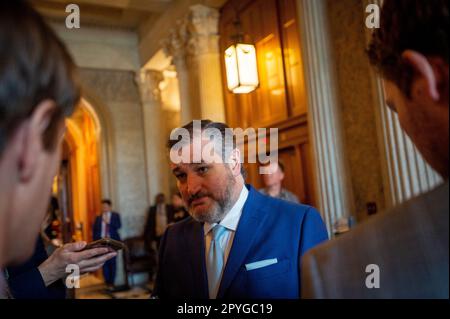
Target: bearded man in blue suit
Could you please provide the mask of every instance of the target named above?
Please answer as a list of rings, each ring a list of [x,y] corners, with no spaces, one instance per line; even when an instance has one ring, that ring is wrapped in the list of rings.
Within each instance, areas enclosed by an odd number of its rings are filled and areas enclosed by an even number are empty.
[[[184,220],[169,227],[161,240],[159,266],[153,297],[165,298],[300,298],[300,259],[306,251],[328,238],[325,226],[319,214],[313,207],[291,203],[263,195],[249,185],[245,185],[240,155],[234,136],[230,139],[225,138],[228,127],[225,124],[204,120],[191,122],[171,135],[178,136],[178,140],[170,140],[171,168],[177,180],[177,185],[191,216]]]

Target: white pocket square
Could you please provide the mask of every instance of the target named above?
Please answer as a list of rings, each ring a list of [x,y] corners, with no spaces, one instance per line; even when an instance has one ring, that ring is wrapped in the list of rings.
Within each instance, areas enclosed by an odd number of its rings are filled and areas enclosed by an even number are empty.
[[[255,262],[251,263],[245,265],[247,271],[253,270],[269,266],[270,265],[275,264],[278,262],[277,258],[272,258],[274,259],[268,259]]]

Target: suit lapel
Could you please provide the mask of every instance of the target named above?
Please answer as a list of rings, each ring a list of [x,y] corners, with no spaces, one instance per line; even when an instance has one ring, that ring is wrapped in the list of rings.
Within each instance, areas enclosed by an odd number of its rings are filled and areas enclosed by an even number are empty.
[[[259,193],[250,186],[248,186],[249,190],[249,194],[247,200],[244,205],[242,213],[227,262],[223,274],[217,297],[218,298],[222,298],[237,273],[249,251],[252,246],[255,236],[259,233],[266,215],[264,210],[261,209],[260,205],[261,199]]]
[[[115,227],[116,223],[116,217],[115,212],[111,212],[110,225],[114,227]]]
[[[208,298],[208,289],[206,268],[205,261],[205,247],[203,226],[204,225],[191,219],[191,224],[189,228],[185,228],[184,236],[184,240],[187,247],[186,251],[186,255],[189,260],[189,264],[191,268],[192,277],[195,289],[194,293],[192,295],[198,298]]]

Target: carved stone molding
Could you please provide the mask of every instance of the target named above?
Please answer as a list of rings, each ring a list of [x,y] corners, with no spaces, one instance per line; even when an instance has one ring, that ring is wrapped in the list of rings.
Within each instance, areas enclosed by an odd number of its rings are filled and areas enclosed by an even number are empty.
[[[190,7],[190,13],[188,17],[188,27],[191,35],[188,48],[193,56],[204,54],[215,53],[219,53],[219,36],[218,32],[219,18],[220,15],[218,10],[201,5],[195,5]]]
[[[151,70],[140,70],[136,75],[135,80],[139,88],[142,103],[153,102],[158,101],[156,102],[161,102],[161,93],[159,85],[164,79],[162,72]]]
[[[175,25],[170,31],[169,37],[163,40],[162,44],[165,54],[172,57],[175,61],[181,58],[182,59],[194,58],[199,55],[212,53],[216,54],[219,53],[219,36],[218,32],[219,16],[218,10],[202,5],[193,5],[183,19],[176,21]]]
[[[180,19],[175,22],[176,25],[171,29],[167,38],[162,40],[161,42],[164,52],[167,56],[171,56],[174,59],[184,58],[186,54],[187,50],[186,49],[188,45],[189,39],[189,33],[186,19]]]
[[[172,58],[172,63],[176,68],[179,86],[181,110],[181,122],[185,123],[195,118],[204,117],[224,121],[225,117],[223,101],[221,76],[218,29],[219,23],[219,11],[203,5],[192,5],[181,20],[175,21],[175,26],[170,30],[170,34],[162,43],[163,49],[166,55]]]

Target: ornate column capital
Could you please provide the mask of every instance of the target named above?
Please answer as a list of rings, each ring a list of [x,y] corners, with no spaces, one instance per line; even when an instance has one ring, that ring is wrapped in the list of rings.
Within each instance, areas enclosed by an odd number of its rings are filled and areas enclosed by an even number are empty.
[[[179,58],[183,59],[209,53],[219,53],[219,36],[218,32],[219,16],[219,11],[215,9],[199,4],[190,7],[189,12],[185,17],[176,21],[176,26],[171,29],[168,37],[162,41],[162,46],[166,55],[172,56],[175,64]]]
[[[210,53],[219,53],[219,35],[218,31],[219,25],[219,10],[199,4],[190,7],[190,12],[188,16],[188,27],[191,35],[189,47],[192,54],[196,55]]]
[[[136,73],[135,80],[139,88],[139,91],[141,96],[141,100],[143,103],[150,102],[161,101],[161,91],[159,85],[164,79],[162,72],[153,70],[141,70]]]
[[[176,26],[171,28],[169,32],[169,36],[161,41],[161,44],[164,52],[167,56],[171,56],[175,60],[180,59],[184,59],[188,52],[187,48],[189,41],[189,37],[190,37],[186,19],[180,19],[175,22]]]
[[[169,35],[162,43],[166,55],[172,58],[172,63],[175,67],[177,72],[181,104],[181,115],[182,123],[201,116],[214,117],[223,121],[224,117],[219,48],[219,11],[203,5],[192,5],[182,19],[178,20],[175,27],[170,30]]]

